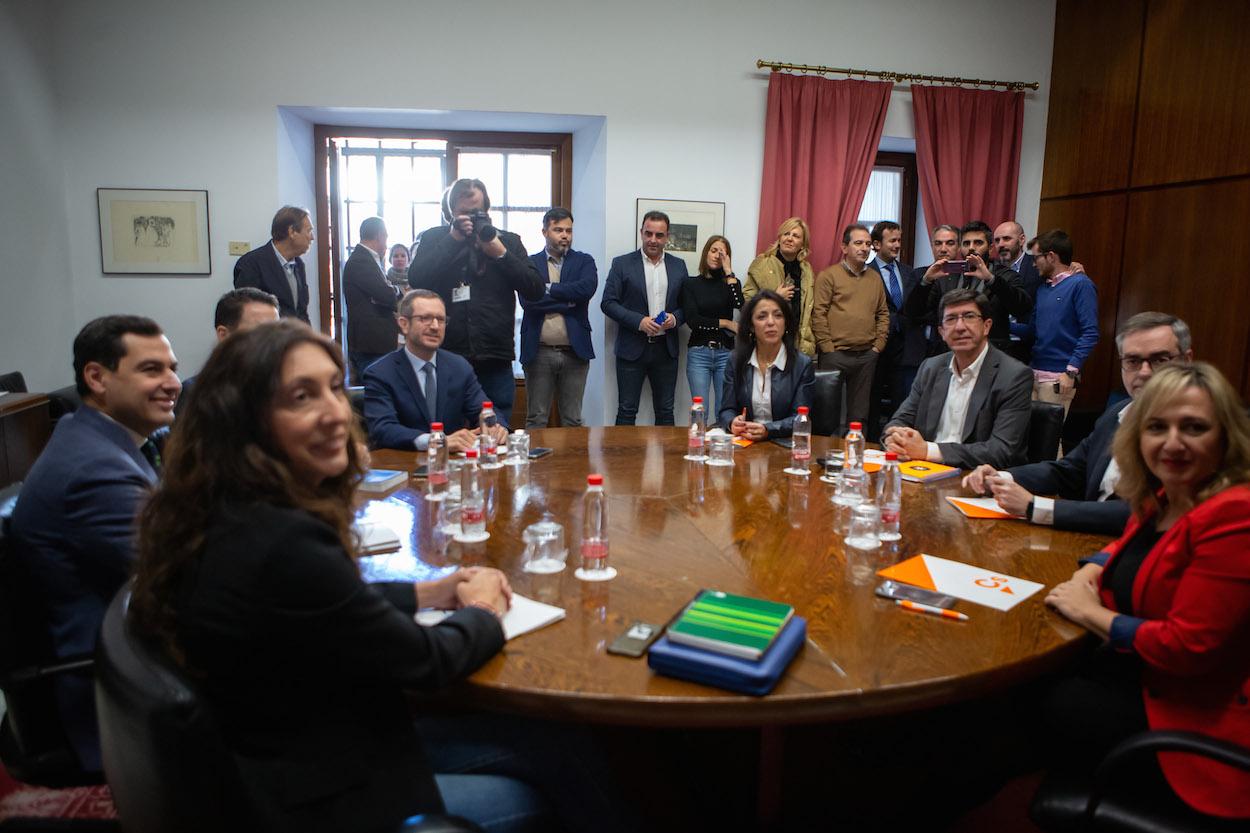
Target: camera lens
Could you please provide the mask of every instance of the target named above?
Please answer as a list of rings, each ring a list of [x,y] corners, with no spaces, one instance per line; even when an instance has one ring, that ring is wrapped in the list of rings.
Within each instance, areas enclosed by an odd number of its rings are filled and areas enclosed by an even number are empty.
[[[497,231],[493,225],[486,224],[476,229],[477,235],[480,241],[485,242],[489,242],[495,239],[497,235]]]

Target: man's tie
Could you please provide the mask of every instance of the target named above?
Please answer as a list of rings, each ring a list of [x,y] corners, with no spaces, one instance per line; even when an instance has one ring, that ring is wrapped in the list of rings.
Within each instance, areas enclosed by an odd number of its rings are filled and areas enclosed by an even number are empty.
[[[422,367],[422,372],[424,376],[424,392],[427,410],[431,423],[438,420],[436,405],[437,400],[436,393],[435,368],[433,364],[428,362]]]
[[[159,477],[162,471],[163,464],[159,450],[152,439],[147,439],[140,447],[141,453],[150,464]]]
[[[299,302],[298,295],[298,285],[295,273],[294,262],[289,261],[284,264],[285,272],[291,293],[292,300],[292,304],[298,306]]]
[[[903,301],[902,296],[901,289],[896,272],[896,267],[894,263],[886,264],[886,269],[889,274],[888,286],[891,299],[896,310],[901,310]]]

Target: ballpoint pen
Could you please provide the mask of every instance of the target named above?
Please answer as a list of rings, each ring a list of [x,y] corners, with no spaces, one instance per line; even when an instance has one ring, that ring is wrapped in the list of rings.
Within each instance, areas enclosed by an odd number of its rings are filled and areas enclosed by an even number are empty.
[[[896,599],[895,604],[911,611],[926,613],[959,621],[968,621],[969,617],[965,614],[960,612],[915,602],[910,600],[902,599]]]

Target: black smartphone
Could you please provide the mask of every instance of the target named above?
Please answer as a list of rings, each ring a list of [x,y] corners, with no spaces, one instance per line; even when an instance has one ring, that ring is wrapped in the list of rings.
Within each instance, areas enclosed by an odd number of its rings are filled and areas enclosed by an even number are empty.
[[[637,658],[642,656],[650,646],[662,633],[662,627],[640,621],[635,621],[607,647],[607,653]]]
[[[787,449],[792,449],[794,444],[791,438],[778,437],[771,440],[774,444]]]
[[[970,271],[967,260],[949,260],[943,266],[944,273],[948,275],[957,275],[964,274]]]
[[[922,588],[889,580],[885,580],[876,590],[876,594],[882,597],[895,600],[904,599],[936,607],[947,609],[952,608],[957,601],[953,596],[942,594]]]
[[[543,447],[531,448],[528,455],[531,460],[540,458],[552,453],[552,449]]]

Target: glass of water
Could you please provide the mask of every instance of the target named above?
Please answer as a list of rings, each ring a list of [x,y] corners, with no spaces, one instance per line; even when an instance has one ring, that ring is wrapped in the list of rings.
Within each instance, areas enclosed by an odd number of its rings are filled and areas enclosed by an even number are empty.
[[[731,435],[723,434],[717,434],[706,437],[708,452],[707,464],[715,466],[733,466],[733,439]]]
[[[529,436],[523,429],[517,429],[507,437],[507,451],[505,464],[511,466],[519,466],[528,464],[528,459],[530,441]]]
[[[845,540],[846,545],[858,549],[876,549],[881,545],[878,537],[879,527],[879,512],[876,506],[869,502],[863,502],[853,507],[849,530]]]

